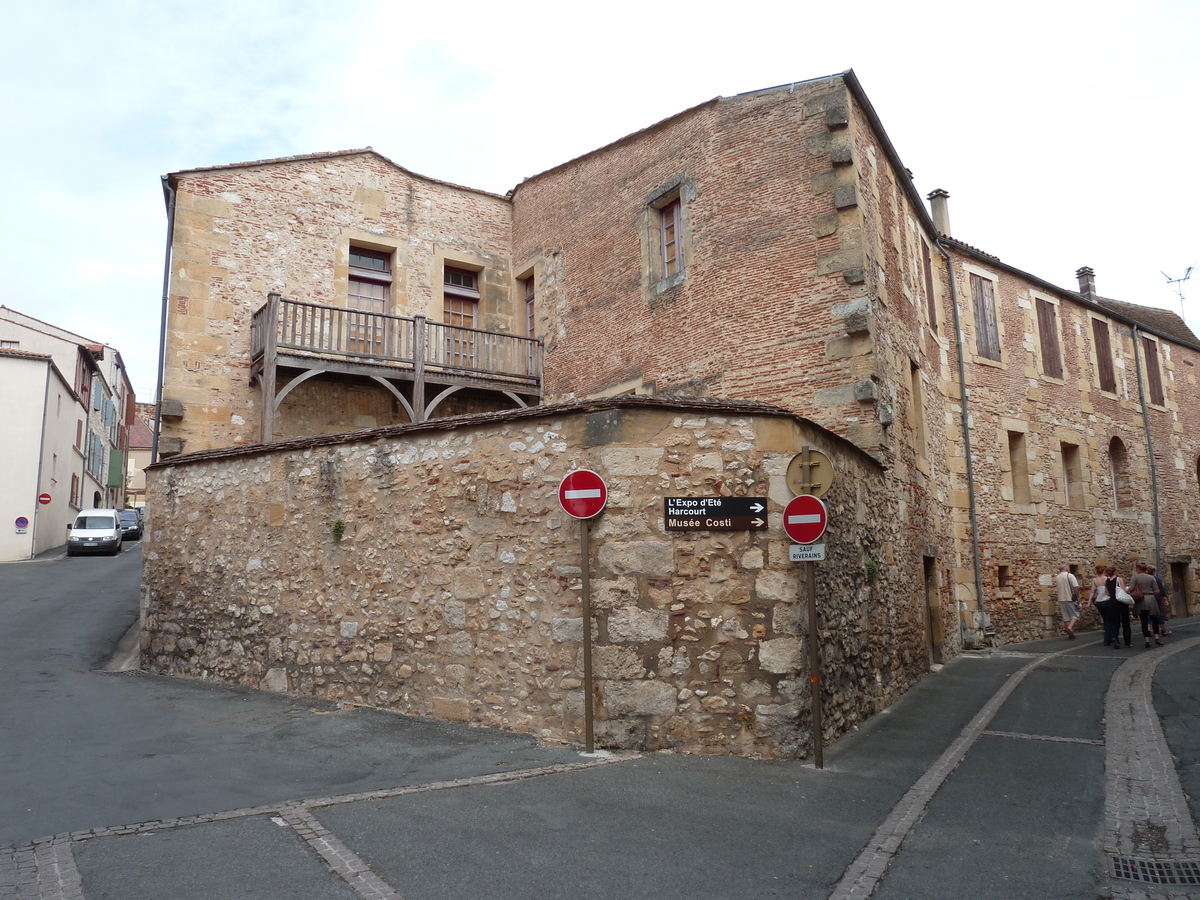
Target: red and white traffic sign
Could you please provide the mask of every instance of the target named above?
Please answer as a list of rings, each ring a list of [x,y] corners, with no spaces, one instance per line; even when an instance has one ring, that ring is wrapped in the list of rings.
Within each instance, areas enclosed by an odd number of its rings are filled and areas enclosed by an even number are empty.
[[[827,508],[821,499],[810,495],[800,495],[790,501],[784,510],[784,529],[787,535],[798,544],[813,544],[825,533],[828,520]]]
[[[51,495],[48,493],[41,493],[38,498],[38,502],[42,505],[47,505],[51,503]]]
[[[607,498],[607,489],[604,480],[595,472],[585,469],[578,469],[565,476],[559,488],[559,501],[565,512],[577,519],[589,519],[599,514],[604,508]]]

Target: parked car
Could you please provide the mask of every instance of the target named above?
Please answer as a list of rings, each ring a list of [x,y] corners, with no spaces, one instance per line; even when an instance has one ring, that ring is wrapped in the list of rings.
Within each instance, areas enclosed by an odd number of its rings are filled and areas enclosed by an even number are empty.
[[[83,553],[118,553],[122,547],[123,533],[118,511],[114,509],[88,509],[80,512],[72,525],[68,526],[67,555],[73,556]]]
[[[124,539],[132,539],[141,540],[143,532],[143,524],[135,509],[124,509],[119,512],[120,522]]]

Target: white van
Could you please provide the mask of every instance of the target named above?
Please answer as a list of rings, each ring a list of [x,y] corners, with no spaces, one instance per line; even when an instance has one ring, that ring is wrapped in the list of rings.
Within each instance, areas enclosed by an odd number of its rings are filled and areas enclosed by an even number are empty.
[[[82,553],[117,553],[121,549],[123,537],[118,511],[114,509],[88,509],[80,512],[72,525],[68,526],[67,555],[72,556]]]

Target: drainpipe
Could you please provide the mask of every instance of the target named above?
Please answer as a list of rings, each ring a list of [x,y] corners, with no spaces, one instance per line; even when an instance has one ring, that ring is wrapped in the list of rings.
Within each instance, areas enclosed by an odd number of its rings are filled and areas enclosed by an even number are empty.
[[[1140,329],[1135,323],[1133,329],[1133,340],[1139,396],[1143,417],[1143,422],[1150,469],[1153,506],[1155,541],[1155,561],[1156,571],[1162,572],[1161,549],[1161,523],[1156,471],[1156,464],[1145,391],[1143,385],[1143,376]]]
[[[161,304],[160,343],[158,359],[154,430],[153,428],[151,464],[157,463],[158,449],[161,420],[162,395],[165,366],[165,348],[167,332],[171,256],[175,218],[176,193],[170,184],[167,176],[161,176],[162,184],[167,203],[168,226],[164,259],[163,291]]]
[[[961,423],[963,433],[969,503],[975,584],[981,617],[981,624],[984,637],[989,635],[984,601],[981,570],[977,508],[975,493],[968,408],[967,403],[969,392],[966,384],[963,342],[955,275],[952,259],[942,242],[940,236],[935,236],[935,244],[947,263],[950,286],[956,340],[961,398]]]

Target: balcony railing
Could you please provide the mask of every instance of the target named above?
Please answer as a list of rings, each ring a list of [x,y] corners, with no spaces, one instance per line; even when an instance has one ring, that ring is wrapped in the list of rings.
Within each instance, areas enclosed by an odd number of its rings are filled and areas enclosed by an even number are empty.
[[[424,316],[406,317],[300,302],[272,295],[266,304],[252,315],[252,366],[263,364],[270,352],[333,358],[386,368],[472,377],[513,383],[518,388],[534,388],[540,393],[544,347],[539,339],[430,321]]]

